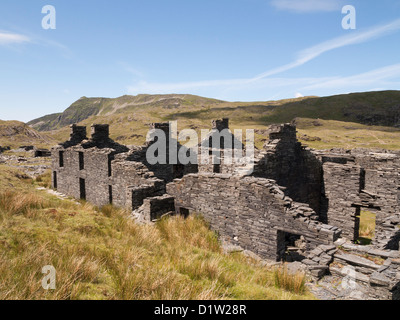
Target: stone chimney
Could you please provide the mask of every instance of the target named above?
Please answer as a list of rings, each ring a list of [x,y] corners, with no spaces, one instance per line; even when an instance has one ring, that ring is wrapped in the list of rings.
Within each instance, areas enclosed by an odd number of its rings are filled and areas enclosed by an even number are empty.
[[[219,131],[222,131],[226,129],[229,129],[229,119],[227,118],[223,118],[225,119],[221,119],[212,121],[212,129],[215,129]]]
[[[109,138],[109,125],[107,124],[93,124],[91,127],[91,140],[100,142],[101,141],[107,141]]]
[[[164,131],[165,134],[167,138],[169,137],[170,133],[170,123],[153,123],[150,125],[150,129],[153,130],[157,129],[160,130]]]
[[[269,130],[270,134],[269,133],[270,140],[292,140],[296,141],[297,140],[296,133],[297,133],[296,126],[291,124],[283,124],[279,125],[274,125],[270,126]]]
[[[85,126],[78,126],[75,124],[74,124],[70,126],[71,131],[70,134],[70,142],[76,143],[77,144],[87,139],[87,135],[86,128]]]
[[[165,134],[167,146],[168,149],[170,141],[171,140],[170,131],[170,123],[153,123],[151,124],[150,125],[150,132],[154,131],[155,130],[160,130],[164,132]],[[154,134],[153,132],[150,136],[150,138],[151,140],[146,143],[151,144],[155,142],[155,136],[152,134]]]

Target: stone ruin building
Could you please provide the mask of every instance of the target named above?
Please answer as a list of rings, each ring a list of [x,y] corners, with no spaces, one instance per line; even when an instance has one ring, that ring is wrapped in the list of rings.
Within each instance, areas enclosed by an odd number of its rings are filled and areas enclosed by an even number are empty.
[[[251,252],[263,258],[278,261],[299,261],[313,277],[320,278],[326,274],[334,274],[340,277],[351,277],[367,299],[400,299],[400,208],[400,153],[383,150],[378,153],[367,149],[317,151],[301,145],[296,136],[295,124],[272,125],[269,129],[269,139],[261,150],[255,150],[255,159],[250,168],[234,162],[226,164],[222,161],[226,150],[242,147],[241,153],[245,154],[245,146],[233,139],[221,139],[220,133],[229,127],[229,119],[214,120],[212,131],[198,146],[213,159],[209,164],[150,164],[146,158],[146,152],[156,141],[151,141],[140,147],[127,147],[109,139],[109,125],[92,125],[91,138],[87,138],[86,127],[72,125],[70,140],[52,148],[52,186],[60,192],[78,199],[84,199],[98,206],[111,204],[128,208],[137,220],[149,222],[154,221],[167,214],[178,214],[186,216],[192,213],[202,214],[210,225],[224,240]],[[376,214],[376,230],[372,245],[364,246],[355,244],[359,237],[360,210],[367,210]],[[178,142],[171,137],[170,123],[151,124],[151,129],[161,129],[167,134],[167,145]],[[177,153],[191,151],[178,143]],[[216,149],[211,141],[220,139],[220,146]]]

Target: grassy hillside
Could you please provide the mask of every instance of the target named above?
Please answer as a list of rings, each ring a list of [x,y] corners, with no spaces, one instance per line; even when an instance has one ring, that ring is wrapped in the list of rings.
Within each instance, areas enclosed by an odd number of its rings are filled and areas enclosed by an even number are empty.
[[[284,122],[289,121],[295,117],[342,121],[358,123],[368,125],[395,127],[400,127],[400,91],[382,91],[380,92],[374,92],[356,93],[327,97],[306,99],[285,104],[280,108],[276,108],[271,115],[266,115],[259,120],[263,121]]]
[[[234,121],[249,122],[262,125],[287,122],[296,117],[354,122],[367,125],[400,127],[400,91],[383,91],[376,92],[357,93],[327,97],[312,97],[264,102],[229,102],[189,95],[149,95],[125,96],[113,99],[103,98],[89,98],[83,97],[74,103],[60,115],[56,114],[33,120],[27,124],[41,131],[59,129],[70,124],[80,122],[92,116],[100,116],[105,117],[118,114],[135,116],[136,112],[146,113],[166,120],[179,119],[212,119],[222,115],[230,118]]]
[[[394,150],[400,150],[400,129],[398,128],[379,126],[371,126],[348,122],[328,120],[296,118],[296,122],[298,131],[298,139],[303,144],[316,149],[328,149],[337,147],[346,149],[361,148],[372,148]]]
[[[300,274],[291,276],[279,270],[274,271],[239,253],[225,255],[216,236],[199,217],[165,219],[154,225],[149,226],[139,225],[127,218],[127,212],[109,206],[99,209],[87,203],[77,203],[71,200],[61,200],[43,190],[37,190],[35,186],[48,184],[49,176],[42,177],[36,181],[25,179],[14,170],[0,165],[0,273],[0,299],[108,299],[154,299],[158,300],[201,299],[314,299],[304,287],[304,276]],[[43,277],[42,267],[52,265],[56,270],[56,290],[45,291],[41,285]]]
[[[138,106],[145,109],[161,107],[167,109],[185,109],[186,107],[194,105],[200,107],[204,105],[216,104],[222,102],[218,100],[199,97],[191,95],[146,95],[130,96],[126,95],[115,99],[105,98],[90,98],[82,97],[62,113],[45,116],[31,121],[27,124],[40,131],[47,131],[61,128],[71,124],[78,123],[93,116],[102,116],[106,117],[116,113],[129,113],[135,110]]]
[[[394,150],[400,150],[400,129],[391,127],[375,126],[369,126],[356,123],[331,120],[327,120],[300,118],[296,118],[296,122],[298,131],[298,139],[304,145],[317,149],[327,149],[336,147],[348,149],[357,148],[376,148]],[[142,120],[136,120],[128,115],[116,115],[105,118],[100,117],[90,118],[80,123],[87,126],[87,132],[90,133],[90,126],[93,122],[110,124],[110,134],[112,138],[120,143],[128,145],[131,144],[140,145],[144,143],[149,129],[148,124],[154,121],[164,121],[156,116],[151,117],[138,111],[135,116]],[[261,148],[268,137],[267,131],[268,125],[261,125],[249,122],[240,122],[240,120],[231,121],[231,129],[246,129],[251,128],[256,130],[255,139],[256,147]],[[193,119],[177,118],[178,122],[178,129],[194,128],[201,138],[201,129],[210,129],[211,124],[209,119]],[[68,139],[69,135],[69,127],[46,133],[57,141],[64,141]]]
[[[88,127],[93,123],[110,123],[111,138],[123,144],[142,144],[145,140],[149,123],[177,120],[179,129],[191,128],[200,133],[200,129],[210,129],[211,120],[226,117],[230,118],[231,129],[242,129],[251,128],[256,129],[256,146],[261,148],[267,137],[265,133],[270,124],[289,122],[298,117],[299,137],[303,143],[315,148],[350,147],[373,147],[393,149],[400,149],[399,135],[400,115],[400,91],[358,93],[319,98],[313,97],[263,102],[229,102],[189,95],[150,95],[124,96],[116,99],[94,98],[81,98],[61,115],[50,115],[28,123],[36,129],[52,131],[45,132],[56,141],[65,141],[70,134],[67,125],[75,122]],[[308,125],[313,122],[309,119],[320,119],[321,126]]]
[[[33,129],[27,125],[21,122],[15,121],[0,121],[0,146],[9,146],[12,148],[16,148],[23,145],[34,145],[38,147],[43,147],[48,146],[56,142],[45,133],[40,133]]]
[[[53,113],[55,114],[46,115],[28,123],[31,127],[39,131],[47,131],[51,129],[52,128],[56,128],[60,118],[63,114],[64,113]]]

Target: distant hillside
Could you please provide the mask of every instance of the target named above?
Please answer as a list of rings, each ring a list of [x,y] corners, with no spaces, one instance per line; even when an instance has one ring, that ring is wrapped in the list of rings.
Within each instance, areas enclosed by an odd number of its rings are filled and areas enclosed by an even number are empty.
[[[115,99],[107,98],[89,98],[83,97],[74,103],[62,113],[49,115],[31,121],[27,124],[39,131],[47,131],[59,129],[74,123],[79,123],[91,117],[107,118],[113,115],[133,114],[143,112],[156,118],[167,120],[178,119],[210,119],[216,115],[230,117],[233,121],[238,120],[260,124],[266,124],[290,121],[296,117],[354,122],[367,125],[374,125],[396,127],[400,127],[400,91],[382,91],[376,92],[357,93],[327,97],[309,97],[296,99],[262,102],[229,102],[190,95],[151,95],[123,96]]]
[[[307,97],[275,101],[259,102],[229,102],[190,95],[149,95],[125,96],[113,99],[105,98],[82,98],[77,101],[63,113],[50,115],[28,122],[32,127],[51,137],[58,142],[65,141],[69,136],[69,124],[76,123],[87,126],[89,132],[91,123],[109,123],[111,137],[119,143],[140,145],[144,144],[150,123],[177,120],[179,130],[187,128],[195,129],[199,134],[201,129],[210,129],[211,120],[225,117],[230,118],[231,129],[240,129],[251,128],[256,129],[256,146],[261,147],[266,138],[265,130],[269,124],[290,122],[294,119],[320,119],[321,125],[315,126],[308,120],[298,120],[299,135],[311,135],[312,139],[305,137],[305,144],[318,148],[331,147],[376,147],[400,149],[400,91],[382,91],[376,92],[357,93],[327,97]]]
[[[11,148],[15,148],[24,145],[33,145],[39,147],[44,146],[48,146],[54,143],[54,140],[42,133],[40,133],[30,127],[26,124],[18,121],[0,121],[0,146],[10,146]]]
[[[221,103],[222,101],[190,95],[146,95],[130,96],[126,95],[115,99],[107,98],[90,98],[82,97],[62,113],[58,113],[45,116],[31,121],[27,124],[39,131],[48,131],[62,128],[71,124],[78,123],[92,116],[102,116],[106,117],[121,112],[128,112],[133,107],[139,106],[143,108],[160,107],[168,109],[184,109],[185,106],[191,106],[195,105],[199,106]]]
[[[41,117],[28,123],[32,128],[34,128],[39,131],[47,131],[51,129],[51,128],[55,128],[60,121],[60,119],[63,114],[64,113],[54,113],[56,114],[52,114]]]
[[[274,110],[273,114],[264,118],[266,120],[290,120],[294,117],[311,118],[318,118],[326,120],[332,120],[353,122],[368,125],[396,127],[400,127],[400,91],[381,91],[377,92],[354,93],[350,94],[318,98],[312,98],[285,104],[281,107]]]

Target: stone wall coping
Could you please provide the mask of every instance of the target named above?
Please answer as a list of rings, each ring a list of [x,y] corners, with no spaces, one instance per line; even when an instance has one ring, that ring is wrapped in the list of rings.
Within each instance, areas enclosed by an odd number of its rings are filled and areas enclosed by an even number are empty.
[[[400,251],[390,250],[384,250],[376,248],[372,246],[364,246],[353,244],[348,243],[344,243],[340,245],[344,250],[350,251],[362,254],[366,254],[379,257],[386,258],[400,258]]]
[[[380,270],[381,266],[376,264],[370,260],[367,259],[353,254],[347,254],[338,253],[334,254],[335,259],[342,260],[353,265],[369,268],[376,270]]]

